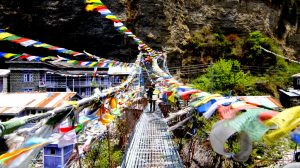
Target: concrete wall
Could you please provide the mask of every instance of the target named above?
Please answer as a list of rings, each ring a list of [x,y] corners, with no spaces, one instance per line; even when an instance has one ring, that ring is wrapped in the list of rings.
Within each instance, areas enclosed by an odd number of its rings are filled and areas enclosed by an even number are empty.
[[[3,77],[0,77],[0,92],[3,92]]]
[[[300,83],[297,81],[300,80],[300,77],[294,77],[293,80],[293,88],[296,89],[300,89]]]

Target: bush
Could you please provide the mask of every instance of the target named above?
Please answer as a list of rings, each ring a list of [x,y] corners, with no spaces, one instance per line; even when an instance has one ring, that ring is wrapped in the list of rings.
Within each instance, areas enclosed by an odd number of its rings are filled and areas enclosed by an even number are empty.
[[[218,91],[222,93],[227,93],[231,90],[235,91],[236,92],[243,92],[250,83],[249,81],[250,77],[250,73],[244,73],[244,72],[240,70],[240,64],[238,61],[234,60],[228,60],[220,59],[219,61],[215,63],[212,67],[208,68],[208,73],[197,78],[193,81],[194,87],[202,90],[206,90],[206,91],[211,89],[214,91]]]
[[[225,35],[225,39],[229,41],[234,42],[240,40],[240,37],[238,35],[234,34],[230,34],[226,36]]]
[[[95,146],[91,151],[87,153],[85,160],[84,158],[84,163],[87,167],[92,168],[94,167],[109,168],[109,162],[108,158],[109,154],[108,147],[108,142],[106,138],[105,140],[101,141],[98,142],[100,143],[95,144]],[[114,140],[111,140],[111,152],[110,150],[111,157],[112,167],[116,167],[121,164],[123,155],[123,153],[117,144],[116,144]]]
[[[239,37],[236,35],[230,35],[225,37],[223,34],[215,33],[211,32],[210,28],[205,27],[204,28],[200,30],[195,32],[192,36],[191,40],[190,41],[192,45],[195,50],[203,52],[206,55],[210,55],[216,58],[220,58],[219,57],[223,58],[230,54],[231,52],[231,47],[234,45],[235,41],[239,41]]]
[[[256,66],[258,65],[262,65],[265,67],[276,66],[278,63],[281,68],[285,68],[286,66],[282,62],[286,62],[280,58],[278,58],[274,55],[266,52],[261,49],[261,47],[262,47],[271,51],[277,54],[283,55],[282,54],[282,53],[279,49],[278,45],[275,41],[259,32],[260,31],[255,31],[250,33],[248,38],[246,39],[244,44],[243,47],[244,52],[244,56],[242,60],[242,63],[246,65],[252,65]]]

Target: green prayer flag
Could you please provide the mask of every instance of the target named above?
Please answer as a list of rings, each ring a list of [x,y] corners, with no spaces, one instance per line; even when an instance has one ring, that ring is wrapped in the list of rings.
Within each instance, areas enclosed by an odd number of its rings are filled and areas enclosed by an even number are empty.
[[[83,127],[83,124],[78,124],[76,128],[75,127],[75,132],[78,133],[81,131],[82,131]]]
[[[10,36],[4,39],[5,40],[10,41],[15,40],[21,38],[20,36],[19,36],[14,35]]]

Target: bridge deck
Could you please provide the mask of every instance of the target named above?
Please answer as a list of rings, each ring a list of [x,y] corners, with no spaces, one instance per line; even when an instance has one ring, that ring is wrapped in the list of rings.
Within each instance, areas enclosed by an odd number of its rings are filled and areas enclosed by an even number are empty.
[[[167,167],[171,168],[183,167],[180,157],[172,141],[171,135],[167,128],[168,128],[167,124],[162,120],[162,114],[159,109],[153,113],[147,112],[150,111],[146,109],[141,116],[140,120],[138,122],[135,127],[134,133],[128,147],[125,155],[123,159],[122,168],[151,167]]]

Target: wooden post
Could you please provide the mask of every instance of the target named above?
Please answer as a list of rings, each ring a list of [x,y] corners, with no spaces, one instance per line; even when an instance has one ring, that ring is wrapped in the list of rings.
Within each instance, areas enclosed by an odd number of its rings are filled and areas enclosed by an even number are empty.
[[[79,152],[78,143],[75,144],[76,151],[78,155],[79,159],[78,162],[79,160],[79,168],[82,168],[81,160]]]
[[[110,141],[110,137],[109,124],[107,127],[107,134],[108,148],[108,157],[109,167],[112,167],[111,156]]]

